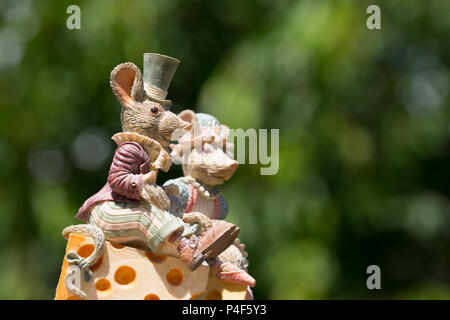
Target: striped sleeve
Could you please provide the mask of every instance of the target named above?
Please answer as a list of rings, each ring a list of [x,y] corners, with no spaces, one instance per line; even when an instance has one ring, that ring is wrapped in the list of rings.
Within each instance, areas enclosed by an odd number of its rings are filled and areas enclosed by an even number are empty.
[[[229,210],[228,203],[220,194],[219,198],[220,204],[220,211],[218,219],[223,220],[227,217]]]

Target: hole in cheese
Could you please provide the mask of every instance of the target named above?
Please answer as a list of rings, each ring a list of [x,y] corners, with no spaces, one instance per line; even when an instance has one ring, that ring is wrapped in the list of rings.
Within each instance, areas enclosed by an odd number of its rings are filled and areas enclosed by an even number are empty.
[[[92,244],[85,244],[78,249],[77,252],[81,257],[86,258],[90,255],[91,255],[95,248],[96,247]],[[103,256],[101,256],[96,263],[91,266],[90,269],[93,271],[97,270],[101,265],[103,261]]]
[[[160,263],[166,260],[167,256],[165,255],[157,255],[149,251],[146,251],[146,255],[148,259],[152,261],[154,263]]]
[[[95,284],[95,286],[96,290],[101,291],[105,291],[111,288],[111,283],[105,278],[100,278]]]
[[[183,274],[181,270],[177,268],[174,268],[170,270],[169,271],[166,275],[166,278],[170,285],[176,286],[180,285],[183,280]]]
[[[119,250],[125,248],[125,246],[120,244],[114,243],[110,242],[112,243],[110,243],[112,247]]]
[[[149,294],[145,296],[144,299],[145,300],[160,300],[159,296],[158,296],[154,294]]]
[[[200,292],[198,293],[197,293],[191,296],[192,297],[188,300],[196,300],[199,296],[203,294],[205,292]]]
[[[114,275],[114,278],[117,283],[121,285],[125,285],[129,284],[135,280],[136,276],[136,271],[132,268],[128,266],[120,266],[116,271]]]
[[[221,292],[215,289],[210,291],[209,291],[206,296],[206,300],[222,300],[222,296]]]

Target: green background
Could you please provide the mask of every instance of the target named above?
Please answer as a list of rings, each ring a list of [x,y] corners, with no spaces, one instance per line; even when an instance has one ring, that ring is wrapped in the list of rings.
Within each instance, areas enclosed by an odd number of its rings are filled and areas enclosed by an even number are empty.
[[[73,217],[82,203],[105,184],[114,146],[109,137],[120,130],[120,107],[109,87],[109,72],[120,62],[131,61],[142,67],[143,52],[159,52],[182,60],[169,91],[175,113],[187,108],[212,114],[231,128],[280,128],[279,173],[271,176],[260,176],[260,165],[240,165],[232,179],[223,185],[223,194],[230,204],[229,220],[241,226],[241,239],[247,245],[250,261],[249,272],[258,280],[254,292],[256,299],[357,299],[450,298],[449,108],[450,22],[450,1],[287,1],[250,0],[186,1],[179,0],[129,1],[49,1],[1,0],[0,9],[0,299],[53,299],[66,242],[61,235],[62,228],[77,222]],[[375,3],[381,7],[381,30],[368,30],[366,7]],[[68,30],[66,9],[72,3],[81,7],[81,30]],[[368,290],[366,268],[373,263],[381,268],[381,290]],[[180,167],[173,166],[168,174],[160,175],[159,183],[181,174]]]

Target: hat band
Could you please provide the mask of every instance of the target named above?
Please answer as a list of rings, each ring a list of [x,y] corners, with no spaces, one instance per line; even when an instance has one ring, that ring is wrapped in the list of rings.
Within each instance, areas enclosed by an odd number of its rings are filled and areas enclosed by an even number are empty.
[[[167,91],[161,89],[154,86],[149,85],[145,85],[144,88],[147,94],[148,95],[152,97],[158,99],[163,100],[165,99],[167,95]]]

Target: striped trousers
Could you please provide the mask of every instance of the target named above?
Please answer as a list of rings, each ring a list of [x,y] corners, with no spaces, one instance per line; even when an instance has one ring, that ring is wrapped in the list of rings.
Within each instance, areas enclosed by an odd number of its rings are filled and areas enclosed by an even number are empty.
[[[91,212],[90,223],[102,229],[105,235],[106,240],[116,243],[145,249],[148,248],[154,253],[158,253],[161,243],[171,235],[175,231],[183,232],[186,225],[180,218],[176,217],[169,212],[158,208],[144,201],[139,205],[110,201],[106,201],[96,205]]]

